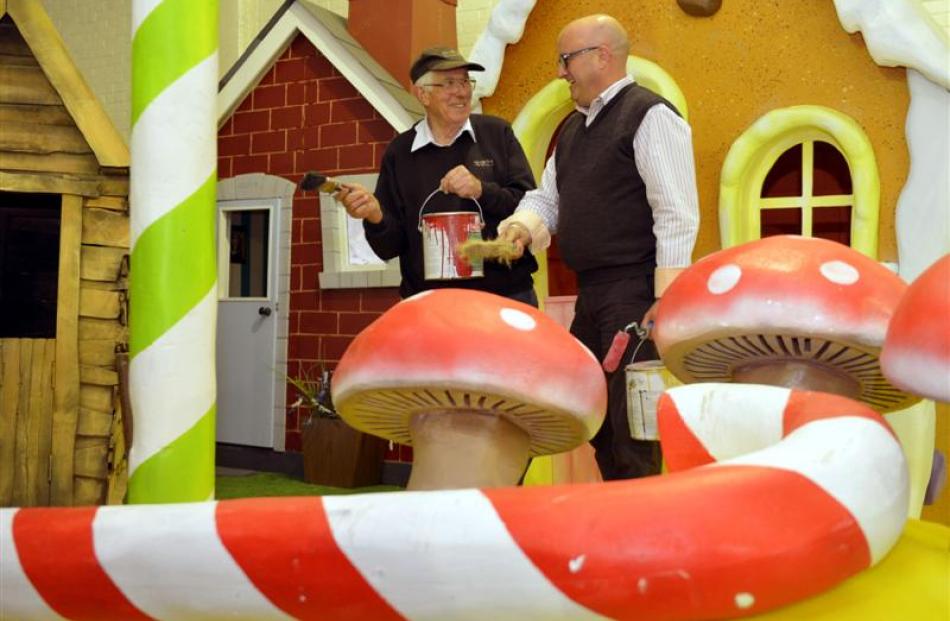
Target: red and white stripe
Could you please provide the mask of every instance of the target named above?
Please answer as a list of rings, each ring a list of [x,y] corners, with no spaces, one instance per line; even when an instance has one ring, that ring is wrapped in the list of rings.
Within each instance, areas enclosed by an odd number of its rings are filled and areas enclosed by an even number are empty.
[[[0,618],[21,619],[284,619],[387,620],[717,619],[752,615],[816,594],[879,561],[896,541],[906,520],[908,472],[899,444],[881,416],[861,404],[840,397],[761,386],[714,384],[674,388],[660,399],[659,426],[670,475],[634,481],[571,486],[418,492],[315,498],[254,499],[190,504],[89,508],[0,510]]]

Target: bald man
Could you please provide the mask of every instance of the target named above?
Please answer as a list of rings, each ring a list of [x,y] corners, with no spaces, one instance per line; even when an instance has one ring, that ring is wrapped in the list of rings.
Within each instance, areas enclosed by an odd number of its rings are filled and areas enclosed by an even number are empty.
[[[498,233],[536,252],[549,246],[551,234],[556,232],[563,262],[577,274],[578,292],[571,332],[601,360],[607,353],[615,334],[635,319],[648,326],[655,315],[656,301],[678,272],[689,265],[699,223],[698,203],[690,127],[668,101],[635,83],[625,72],[630,43],[622,24],[608,15],[592,15],[573,21],[562,30],[557,41],[558,76],[568,82],[576,110],[564,122],[555,151],[546,164],[539,189],[526,193],[512,216],[501,222]],[[632,440],[627,419],[625,366],[632,362],[637,339],[632,339],[616,372],[608,373],[608,415],[592,442],[604,480],[631,478],[659,473],[660,461],[658,442]],[[636,360],[657,358],[655,347],[649,340],[638,349]]]

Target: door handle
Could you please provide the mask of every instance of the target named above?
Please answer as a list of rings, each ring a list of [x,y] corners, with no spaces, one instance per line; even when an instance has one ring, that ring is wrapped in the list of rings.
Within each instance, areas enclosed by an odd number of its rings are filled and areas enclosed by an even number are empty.
[[[272,309],[269,307],[265,306],[261,306],[258,310],[259,315],[263,316],[264,317],[269,317],[272,313]]]

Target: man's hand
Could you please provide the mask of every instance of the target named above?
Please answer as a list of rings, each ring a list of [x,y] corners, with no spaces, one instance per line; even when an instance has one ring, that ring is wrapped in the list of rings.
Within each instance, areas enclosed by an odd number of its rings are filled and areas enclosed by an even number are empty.
[[[648,338],[652,340],[653,334],[653,329],[655,325],[655,321],[657,314],[657,308],[660,300],[656,300],[651,306],[644,315],[641,320],[640,324],[644,329],[648,330]]]
[[[451,193],[467,199],[479,199],[482,194],[482,184],[478,177],[474,175],[463,165],[458,165],[449,171],[442,179],[440,183],[440,189],[446,193]]]
[[[524,250],[531,242],[531,236],[528,230],[522,225],[516,222],[510,222],[500,235],[502,239],[514,245],[517,251],[517,256],[512,258],[517,259],[523,256]]]
[[[357,219],[364,219],[374,224],[380,223],[383,216],[380,204],[373,194],[359,184],[342,184],[340,189],[334,194],[334,198],[343,205],[349,215]]]

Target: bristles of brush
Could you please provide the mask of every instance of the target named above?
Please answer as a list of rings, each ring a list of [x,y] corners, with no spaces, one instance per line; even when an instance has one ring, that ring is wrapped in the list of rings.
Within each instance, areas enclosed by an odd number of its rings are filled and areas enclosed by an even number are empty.
[[[341,183],[332,178],[313,171],[306,173],[300,184],[300,188],[306,191],[316,190],[323,193],[332,193],[337,191],[340,187]]]
[[[487,240],[469,239],[459,245],[458,250],[461,255],[469,261],[477,259],[491,260],[499,262],[509,267],[519,256],[517,247],[511,242],[501,239]]]

